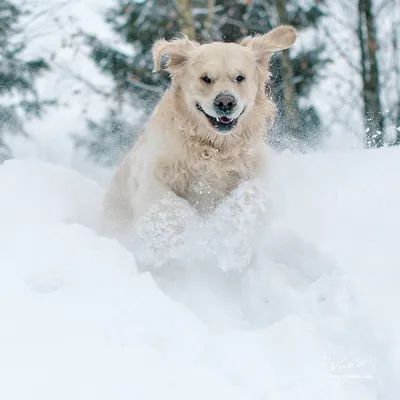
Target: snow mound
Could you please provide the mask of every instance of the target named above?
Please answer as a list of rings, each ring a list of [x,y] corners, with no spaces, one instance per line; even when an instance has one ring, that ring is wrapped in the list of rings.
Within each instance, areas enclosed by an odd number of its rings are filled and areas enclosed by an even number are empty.
[[[400,191],[392,182],[400,163],[399,152],[386,150],[381,152],[361,152],[357,155],[296,156],[283,154],[273,162],[272,186],[265,189],[260,182],[254,182],[236,191],[211,219],[202,224],[192,215],[182,238],[162,260],[151,272],[140,272],[140,264],[154,254],[154,231],[142,229],[140,242],[130,249],[97,233],[97,220],[103,190],[94,182],[69,169],[35,161],[10,161],[0,167],[0,378],[0,398],[11,400],[96,399],[264,399],[397,399],[400,395],[397,378],[400,368],[399,323],[395,318],[394,305],[399,299],[395,282],[399,278],[398,259],[391,237],[400,228],[399,203]],[[273,203],[275,217],[268,216],[268,226],[260,216],[268,202]],[[378,215],[369,214],[377,202],[380,206]],[[367,197],[365,191],[367,183],[375,186]],[[378,247],[366,246],[375,239]]]

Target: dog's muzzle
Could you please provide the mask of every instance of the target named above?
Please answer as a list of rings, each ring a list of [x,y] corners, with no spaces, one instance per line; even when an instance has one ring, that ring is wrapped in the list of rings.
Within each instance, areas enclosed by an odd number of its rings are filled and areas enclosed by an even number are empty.
[[[237,125],[238,120],[243,113],[244,109],[241,113],[237,118],[233,118],[228,115],[223,115],[215,117],[212,116],[206,113],[199,103],[196,103],[196,107],[199,111],[205,115],[209,122],[218,132],[227,134],[229,132]]]

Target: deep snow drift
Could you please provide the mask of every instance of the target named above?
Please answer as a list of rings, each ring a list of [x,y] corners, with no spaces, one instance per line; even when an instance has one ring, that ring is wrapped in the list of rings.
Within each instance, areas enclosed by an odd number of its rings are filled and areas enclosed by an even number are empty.
[[[157,261],[149,248],[155,233],[144,224],[141,234],[144,241],[128,247],[97,233],[97,215],[103,190],[98,184],[69,169],[34,161],[10,161],[0,167],[0,398],[9,400],[146,399],[306,399],[363,400],[400,398],[398,378],[400,371],[400,323],[398,319],[400,264],[398,245],[400,222],[399,148],[385,150],[299,156],[288,153],[273,157],[267,188],[257,182],[243,186],[202,226],[193,216],[182,242],[157,255],[164,258],[149,272],[139,272],[137,263]],[[263,222],[259,213],[265,205],[269,221]]]

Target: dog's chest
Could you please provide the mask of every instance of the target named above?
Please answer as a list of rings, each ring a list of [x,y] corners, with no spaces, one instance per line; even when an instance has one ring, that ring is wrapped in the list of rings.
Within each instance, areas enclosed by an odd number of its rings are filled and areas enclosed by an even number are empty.
[[[233,190],[238,187],[242,179],[239,173],[235,171],[227,171],[222,174],[208,173],[210,174],[198,174],[194,173],[189,176],[186,184],[185,193],[182,193],[183,197],[202,214],[206,214],[212,212],[224,198],[228,197]]]
[[[236,161],[223,163],[210,160],[202,160],[197,163],[189,163],[185,160],[181,160],[173,162],[164,163],[158,167],[158,178],[167,186],[178,195],[186,200],[202,214],[207,214],[213,211],[234,189],[238,187],[242,180],[250,177],[254,172],[256,162],[245,163],[238,158]]]

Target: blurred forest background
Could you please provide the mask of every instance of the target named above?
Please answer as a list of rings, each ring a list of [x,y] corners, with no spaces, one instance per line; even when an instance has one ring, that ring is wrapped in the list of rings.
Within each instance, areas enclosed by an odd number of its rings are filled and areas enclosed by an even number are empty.
[[[306,152],[321,149],[329,145],[334,149],[344,142],[367,148],[400,145],[400,0],[394,0],[92,0],[55,0],[51,2],[36,0],[0,0],[0,162],[21,152],[21,143],[43,140],[49,146],[69,140],[73,148],[103,165],[113,166],[133,143],[169,82],[167,74],[152,74],[151,44],[159,38],[172,38],[182,32],[201,42],[216,40],[231,42],[248,35],[266,32],[281,24],[291,24],[298,30],[299,40],[293,48],[274,56],[272,63],[273,78],[265,89],[278,105],[279,115],[268,140],[275,149]]]

